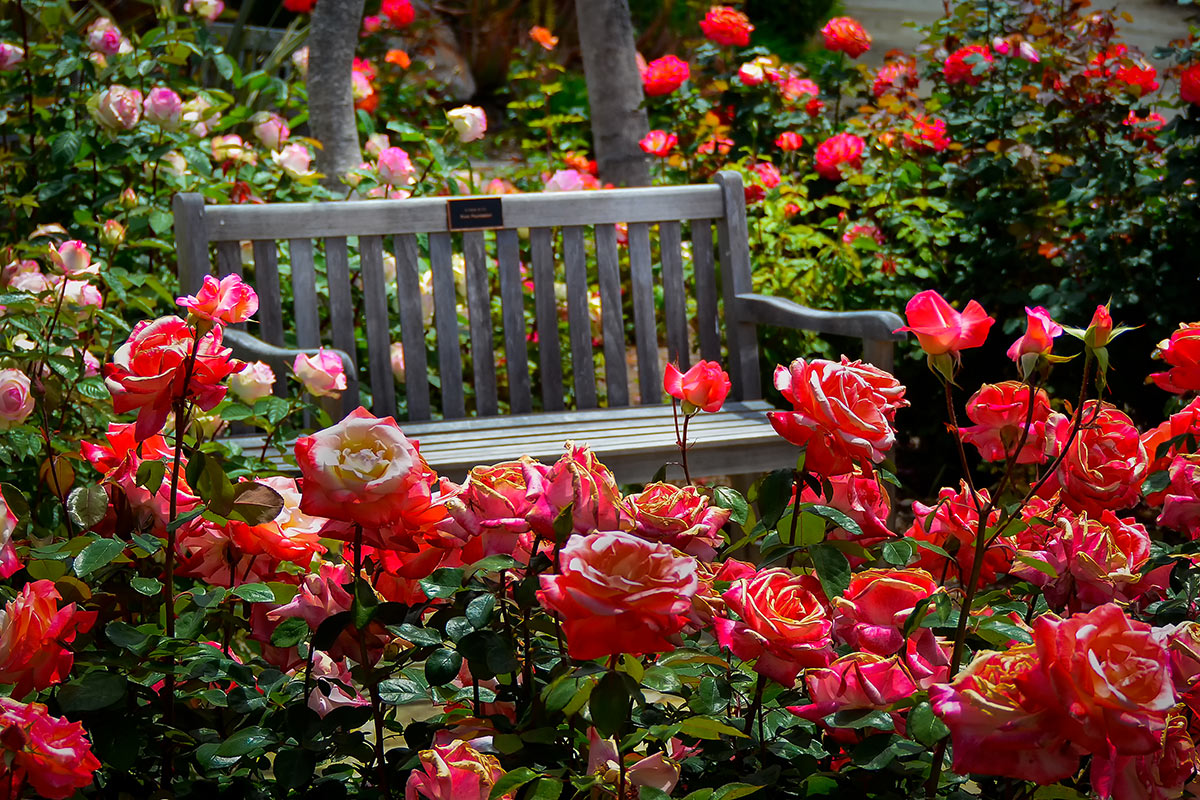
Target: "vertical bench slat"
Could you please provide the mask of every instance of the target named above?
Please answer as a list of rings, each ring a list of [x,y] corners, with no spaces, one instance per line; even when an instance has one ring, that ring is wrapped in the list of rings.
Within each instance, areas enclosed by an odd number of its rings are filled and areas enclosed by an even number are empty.
[[[560,411],[564,409],[564,383],[561,352],[558,335],[558,321],[556,299],[553,231],[548,228],[533,228],[530,233],[535,295],[536,326],[538,337],[537,347],[539,358],[543,405],[545,411]]]
[[[273,240],[255,240],[252,245],[255,265],[255,287],[259,300],[258,319],[260,323],[262,338],[269,344],[280,346],[284,344],[281,300],[276,245]],[[281,381],[276,388],[285,389]]]
[[[419,269],[419,251],[416,236],[412,234],[396,235],[394,242],[394,252],[397,264],[397,291],[401,329],[401,340],[405,363],[405,389],[409,421],[429,420],[431,416],[427,357]]]
[[[594,231],[597,259],[599,289],[601,297],[602,328],[608,407],[621,407],[629,405],[629,398],[618,247],[615,225],[595,225]]]
[[[325,241],[326,262],[333,346],[348,353],[356,368],[347,377],[347,389],[343,394],[343,414],[348,414],[360,405],[359,388],[357,376],[357,354],[354,318],[349,279],[349,263],[346,237],[327,237]]]
[[[364,306],[373,413],[377,416],[394,416],[397,412],[395,393],[395,382],[391,369],[390,350],[391,346],[388,313],[386,280],[384,274],[382,236],[361,236],[359,240],[360,259],[363,278]]]
[[[711,219],[691,220],[691,232],[693,267],[697,302],[697,325],[701,359],[721,362],[720,327],[719,322]]]
[[[755,320],[739,320],[733,298],[738,293],[752,292],[748,248],[748,237],[743,182],[739,174],[731,171],[722,171],[717,174],[717,182],[723,193],[725,213],[718,223],[719,240],[727,340],[729,348],[729,372],[735,398],[742,401],[757,400],[762,396],[758,370],[758,359]]]
[[[211,272],[203,196],[198,193],[180,193],[173,198],[174,228],[178,258],[177,264],[180,286],[184,295],[195,295],[202,285],[203,277]]]
[[[665,221],[659,224],[659,240],[662,263],[662,274],[668,360],[677,364],[680,369],[686,371],[690,365],[686,312],[686,297],[684,285],[681,246],[681,227],[678,221]]]
[[[590,318],[588,306],[586,260],[583,229],[579,226],[564,226],[562,230],[563,238],[563,256],[567,294],[568,321],[569,335],[577,408],[595,408],[597,404]]]
[[[494,343],[487,269],[487,258],[485,238],[482,231],[465,232],[462,237],[466,276],[466,293],[475,391],[476,413],[482,416],[492,416],[498,413]]]
[[[448,419],[465,417],[465,405],[459,324],[456,307],[455,284],[452,263],[452,245],[450,235],[446,233],[429,233],[430,264],[433,276],[434,305],[435,309],[434,322],[436,328],[443,415]]]
[[[496,236],[505,348],[511,413],[521,414],[532,412],[531,390],[526,339],[527,333],[524,312],[524,304],[520,272],[520,244],[517,230],[498,230]]]
[[[240,243],[235,241],[221,241],[216,244],[217,256],[218,277],[223,277],[230,274],[243,275],[243,269]],[[199,279],[203,281],[203,276]]]
[[[307,239],[291,239],[289,243],[297,346],[301,348],[319,347],[320,342],[320,334],[312,240]]]
[[[631,269],[631,281],[641,405],[654,405],[661,403],[662,393],[657,336],[654,309],[655,300],[653,290],[649,228],[647,223],[630,223],[629,228],[629,246]]]

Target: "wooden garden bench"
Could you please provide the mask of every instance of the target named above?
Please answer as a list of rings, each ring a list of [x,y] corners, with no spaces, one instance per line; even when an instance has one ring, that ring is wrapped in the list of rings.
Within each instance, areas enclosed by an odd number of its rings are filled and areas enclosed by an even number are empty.
[[[644,482],[677,454],[671,408],[661,386],[664,362],[673,360],[683,369],[700,358],[722,362],[731,376],[732,392],[722,412],[695,417],[689,429],[689,464],[694,475],[733,475],[795,465],[797,450],[775,434],[766,419],[756,334],[761,325],[783,326],[862,339],[864,359],[890,370],[900,317],[885,311],[828,312],[753,293],[742,178],[736,172],[720,172],[713,184],[464,198],[432,198],[303,204],[206,205],[201,194],[178,194],[174,206],[179,273],[184,292],[194,293],[215,262],[217,275],[243,272],[242,242],[251,241],[261,340],[240,330],[226,333],[240,358],[271,362],[283,386],[293,356],[322,344],[321,321],[353,376],[340,411],[345,414],[361,403],[356,367],[364,354],[372,413],[395,416],[435,470],[459,479],[472,467],[528,456],[555,461],[567,439],[589,444],[622,483]],[[389,359],[392,341],[401,341],[407,375],[399,394]],[[423,315],[421,287],[424,272],[432,272],[432,327]],[[395,256],[394,294],[385,271],[385,247]],[[457,291],[454,264],[457,246],[465,263]],[[284,301],[290,293],[294,324],[284,328]],[[326,277],[328,297],[318,300],[317,273]],[[618,222],[627,225],[627,245],[619,242]],[[560,314],[566,317],[565,343],[560,341]],[[655,282],[661,283],[661,308],[655,300]],[[565,312],[561,307],[558,288],[565,287]]]

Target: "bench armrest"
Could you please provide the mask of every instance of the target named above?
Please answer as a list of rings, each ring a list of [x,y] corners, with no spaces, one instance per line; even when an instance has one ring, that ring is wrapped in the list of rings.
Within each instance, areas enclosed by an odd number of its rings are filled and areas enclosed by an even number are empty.
[[[884,341],[900,341],[906,338],[905,332],[894,332],[905,324],[903,319],[893,312],[878,310],[856,311],[831,311],[812,309],[783,298],[756,294],[736,294],[737,314],[739,319],[765,324],[813,331],[818,333],[847,336],[865,340]]]
[[[253,335],[241,330],[226,328],[223,332],[223,343],[234,351],[235,358],[250,361],[265,361],[279,374],[284,374],[294,361],[297,355],[315,355],[319,348],[285,348],[272,345],[265,342]],[[356,368],[350,355],[344,351],[332,348],[323,348],[338,355],[348,376],[354,375]]]

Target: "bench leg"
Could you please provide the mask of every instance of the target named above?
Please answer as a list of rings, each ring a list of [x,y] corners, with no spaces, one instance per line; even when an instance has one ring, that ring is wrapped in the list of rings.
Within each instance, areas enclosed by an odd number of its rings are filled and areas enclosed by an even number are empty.
[[[863,356],[865,361],[881,369],[890,373],[894,371],[894,342],[869,339],[864,339]]]

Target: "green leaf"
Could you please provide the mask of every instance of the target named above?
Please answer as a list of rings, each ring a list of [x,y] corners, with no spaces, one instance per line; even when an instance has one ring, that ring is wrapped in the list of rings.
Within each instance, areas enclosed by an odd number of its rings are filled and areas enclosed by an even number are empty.
[[[514,568],[518,562],[511,556],[500,554],[490,556],[486,557],[474,563],[467,568],[470,574],[474,574],[478,572],[497,572],[502,570]]]
[[[874,728],[882,730],[893,730],[894,724],[891,715],[885,711],[873,709],[854,709],[834,713],[825,718],[825,722],[832,727],[853,729]]]
[[[25,567],[29,577],[35,580],[47,580],[54,581],[62,577],[67,574],[68,568],[66,564],[61,561],[55,560],[38,560],[28,562]]]
[[[75,131],[67,130],[55,136],[51,144],[50,155],[55,165],[59,167],[66,167],[74,162],[79,152],[82,142],[81,136]]]
[[[921,702],[908,712],[906,732],[919,742],[929,747],[933,747],[942,739],[949,734],[949,729],[934,713],[931,706],[928,702]]]
[[[528,767],[519,767],[506,773],[493,785],[489,795],[489,800],[497,800],[526,784],[538,778],[542,777],[540,773]]]
[[[279,751],[273,761],[273,767],[272,771],[279,786],[284,789],[299,789],[307,785],[312,779],[316,764],[316,757],[313,752],[300,748],[290,748]]]
[[[75,525],[84,530],[90,529],[104,519],[107,513],[109,502],[107,492],[101,487],[97,485],[89,485],[75,488],[69,493],[67,501],[67,508],[68,514]]]
[[[429,693],[425,688],[415,681],[401,678],[392,678],[384,680],[379,683],[379,695],[382,702],[391,705],[402,705],[429,700]]]
[[[310,629],[308,624],[303,618],[294,617],[283,620],[270,635],[270,644],[275,647],[288,648],[296,646],[308,636]]]
[[[563,508],[555,519],[552,526],[556,542],[561,543],[565,542],[571,535],[574,528],[574,502],[570,502]]]
[[[139,466],[135,478],[135,483],[153,494],[157,493],[161,487],[165,476],[166,466],[162,460],[145,460]]]
[[[723,486],[718,486],[713,491],[712,501],[717,507],[726,508],[732,511],[730,518],[735,524],[742,526],[748,521],[749,507],[745,498],[737,490]]]
[[[858,537],[862,535],[862,531],[858,523],[843,512],[830,506],[815,504],[805,509],[807,512],[815,514],[829,520],[839,527],[845,530],[854,536]]]
[[[123,699],[126,689],[126,678],[118,673],[103,671],[94,671],[60,687],[57,694],[59,707],[65,712],[72,713],[95,711],[109,707]]]
[[[819,579],[826,594],[830,598],[841,597],[849,586],[851,574],[849,563],[844,554],[839,550],[827,544],[817,544],[810,548],[811,557]]]
[[[464,571],[460,568],[439,568],[426,578],[421,579],[419,583],[427,597],[431,599],[445,599],[454,595],[462,586]]]
[[[168,533],[172,531],[176,530],[190,522],[204,513],[206,509],[202,506],[176,518],[167,525],[167,529]]]
[[[589,710],[593,725],[601,737],[610,737],[616,734],[629,718],[629,710],[630,698],[627,687],[620,674],[614,671],[607,671],[593,690],[589,699]]]
[[[742,783],[730,783],[716,790],[709,800],[733,800],[753,794],[765,787]]]
[[[105,634],[111,643],[119,647],[132,650],[136,650],[145,644],[149,638],[148,634],[141,632],[128,623],[118,620],[109,623],[105,628]]]
[[[274,735],[267,729],[256,726],[252,726],[238,731],[220,743],[216,752],[218,756],[228,758],[239,757],[261,752],[271,743],[275,740]]]
[[[758,487],[757,500],[760,518],[767,529],[775,527],[791,501],[793,482],[793,471],[788,469],[780,469],[772,472],[764,477]]]
[[[492,615],[495,605],[495,599],[493,595],[487,594],[474,598],[467,606],[465,613],[466,618],[475,629],[481,629],[486,626]]]
[[[289,406],[287,401],[281,398],[273,396],[269,396],[257,400],[254,405],[254,411],[255,415],[265,418],[271,425],[277,425],[287,414],[289,410]]]
[[[442,686],[457,677],[462,665],[462,656],[457,651],[441,648],[432,653],[425,662],[424,670],[426,679],[430,686]]]
[[[852,759],[855,764],[869,770],[881,770],[889,764],[900,754],[897,748],[897,744],[903,741],[893,734],[878,734],[867,738],[856,747],[852,755]]]
[[[682,733],[701,739],[718,740],[723,735],[746,739],[746,734],[726,724],[708,717],[689,717],[684,720],[680,729]]]
[[[563,783],[559,780],[555,778],[543,776],[538,778],[530,791],[525,792],[522,800],[558,800],[562,793]]]
[[[999,616],[992,616],[984,619],[978,624],[977,633],[992,644],[1000,646],[1007,646],[1010,640],[1015,640],[1022,643],[1028,644],[1032,643],[1032,638],[1029,632],[1012,622],[1010,618]]]
[[[1147,477],[1142,486],[1142,490],[1143,496],[1162,491],[1170,484],[1170,476],[1169,471],[1163,470],[1152,473]]]
[[[638,800],[670,800],[670,795],[657,788],[650,786],[640,786],[638,790]]]
[[[271,603],[275,602],[275,595],[268,585],[259,583],[239,585],[231,590],[232,594],[250,603]]]
[[[350,623],[352,619],[351,611],[344,611],[333,615],[322,621],[313,635],[312,648],[319,650],[328,650]]]
[[[915,549],[911,542],[906,539],[900,539],[886,542],[882,548],[882,556],[885,562],[891,565],[901,567],[907,565],[915,553]]]
[[[388,630],[397,636],[410,642],[417,647],[436,647],[442,645],[443,639],[442,634],[428,628],[418,627],[408,623],[397,626],[389,626]]]
[[[125,547],[124,542],[114,539],[99,539],[88,545],[75,559],[73,563],[73,568],[77,576],[81,578],[110,563],[122,553]]]
[[[1023,553],[1018,551],[1014,553],[1014,559],[1043,573],[1052,578],[1058,578],[1058,571],[1050,564],[1029,554]]]
[[[155,578],[143,577],[139,577],[130,578],[130,584],[133,589],[144,596],[151,597],[158,595],[161,591],[163,586],[162,582]]]

